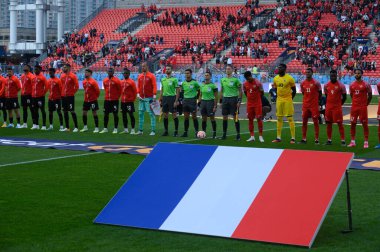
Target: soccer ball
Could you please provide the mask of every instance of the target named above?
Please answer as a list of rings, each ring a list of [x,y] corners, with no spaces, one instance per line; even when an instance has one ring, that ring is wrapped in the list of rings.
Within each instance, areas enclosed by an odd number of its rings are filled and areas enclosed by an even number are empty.
[[[202,139],[206,137],[206,133],[203,131],[199,131],[197,134],[197,138]]]

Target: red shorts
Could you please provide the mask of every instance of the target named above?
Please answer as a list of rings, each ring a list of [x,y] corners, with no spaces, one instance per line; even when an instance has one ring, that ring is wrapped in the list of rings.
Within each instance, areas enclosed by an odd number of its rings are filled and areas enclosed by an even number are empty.
[[[302,111],[302,118],[318,118],[320,114],[319,109],[320,108],[303,108]]]
[[[354,108],[352,106],[350,116],[350,121],[354,123],[357,123],[358,116],[361,123],[369,121],[368,120],[368,112],[367,107],[364,107]]]
[[[343,122],[343,118],[342,109],[340,108],[336,108],[332,109],[326,109],[325,114],[325,118],[326,122],[336,123]]]
[[[247,115],[248,119],[252,120],[256,118],[257,119],[261,119],[262,117],[262,106],[258,106],[254,107],[247,107]]]

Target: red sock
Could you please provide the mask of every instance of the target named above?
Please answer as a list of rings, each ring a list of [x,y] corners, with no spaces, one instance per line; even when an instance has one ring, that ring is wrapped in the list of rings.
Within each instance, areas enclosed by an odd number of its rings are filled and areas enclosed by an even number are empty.
[[[369,133],[368,122],[362,122],[362,124],[364,132],[364,141],[368,141]]]
[[[350,132],[351,134],[351,141],[354,141],[355,140],[356,132],[356,123],[351,122]]]
[[[307,131],[307,126],[308,128],[307,122],[308,124],[308,118],[302,118],[303,121],[302,126],[302,139],[306,139]]]
[[[262,136],[263,130],[263,121],[260,119],[257,120],[258,123],[259,135]]]
[[[314,128],[315,134],[315,138],[316,140],[319,139],[319,122],[318,118],[313,118]]]
[[[344,129],[343,124],[341,121],[340,123],[338,123],[339,132],[340,134],[342,142],[343,141],[345,140],[345,133]]]
[[[249,117],[249,131],[251,136],[254,136],[254,124],[253,119],[250,119]]]
[[[332,138],[332,123],[327,123],[327,132],[328,140],[331,140]]]

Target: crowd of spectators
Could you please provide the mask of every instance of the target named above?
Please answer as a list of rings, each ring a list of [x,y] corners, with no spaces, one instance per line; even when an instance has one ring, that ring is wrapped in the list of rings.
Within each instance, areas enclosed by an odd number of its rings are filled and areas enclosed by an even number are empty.
[[[47,54],[48,58],[46,62],[48,63],[48,67],[53,67],[57,68],[64,64],[64,62],[73,62],[80,66],[86,67],[91,64],[97,60],[96,55],[93,49],[93,45],[96,39],[102,44],[104,40],[104,34],[102,33],[99,34],[96,28],[91,28],[88,32],[84,32],[80,33],[76,30],[72,32],[64,34],[63,38],[54,43],[49,43],[47,47]]]
[[[152,57],[156,55],[156,49],[155,45],[158,44],[163,43],[163,38],[158,36],[158,35],[150,37],[143,38],[139,38],[128,33],[128,36],[121,42],[115,46],[111,46],[107,45],[103,47],[101,51],[102,57],[106,57],[104,64],[104,66],[113,66],[118,67],[124,65],[123,63],[129,62],[134,66],[138,64],[143,61],[145,61]]]
[[[353,37],[362,37],[364,34],[364,29],[378,13],[378,7],[377,0],[366,0],[356,1],[350,0],[336,1],[328,0],[324,1],[308,0],[293,1],[293,5],[281,8],[279,8],[273,18],[267,24],[268,30],[263,34],[254,39],[261,42],[269,42],[273,40],[277,40],[280,47],[288,47],[291,40],[297,43],[296,58],[306,65],[317,67],[330,67],[336,65],[341,62],[346,63],[349,57],[356,57],[355,52],[352,56],[347,54],[349,48]],[[337,18],[329,24],[319,24],[321,20],[322,14],[334,14]],[[285,5],[292,4],[292,1],[285,1]]]

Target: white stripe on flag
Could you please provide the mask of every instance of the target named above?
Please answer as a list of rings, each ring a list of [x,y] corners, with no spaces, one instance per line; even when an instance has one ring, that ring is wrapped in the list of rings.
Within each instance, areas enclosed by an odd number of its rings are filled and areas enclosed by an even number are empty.
[[[257,148],[218,147],[217,149],[193,184],[173,211],[161,226],[160,229],[165,230],[230,237],[233,233],[266,180],[283,150],[272,150]]]

